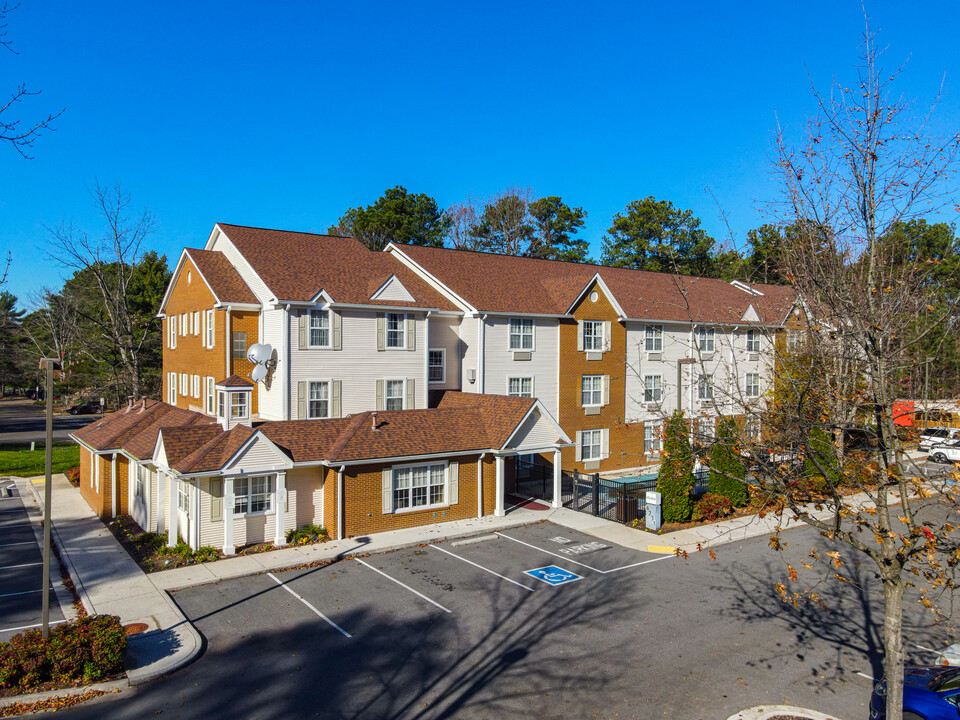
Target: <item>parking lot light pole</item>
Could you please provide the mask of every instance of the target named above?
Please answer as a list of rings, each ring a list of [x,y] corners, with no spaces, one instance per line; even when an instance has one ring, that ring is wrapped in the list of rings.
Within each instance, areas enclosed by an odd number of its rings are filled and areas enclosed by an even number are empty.
[[[42,598],[42,637],[45,641],[49,635],[49,605],[51,538],[52,457],[53,415],[53,371],[61,365],[57,359],[49,358],[42,358],[39,367],[45,371],[46,428],[44,502],[43,541]]]

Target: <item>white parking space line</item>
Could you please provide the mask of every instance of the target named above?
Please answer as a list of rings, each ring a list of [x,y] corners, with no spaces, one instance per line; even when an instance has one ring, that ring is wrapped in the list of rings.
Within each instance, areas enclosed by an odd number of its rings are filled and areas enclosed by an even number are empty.
[[[856,670],[855,674],[859,676],[867,679],[872,682],[874,681],[874,678],[871,676]]]
[[[937,654],[940,652],[938,651],[933,649],[925,646],[920,645],[916,643],[910,643],[919,649],[928,652]]]
[[[14,565],[0,566],[0,571],[10,569],[28,567],[42,565],[42,561],[40,562],[29,563]]]
[[[665,555],[650,559],[606,570],[599,569],[578,561],[572,559],[565,555],[558,554],[553,552],[498,532],[494,534],[504,538],[558,558],[562,559],[567,562],[579,565],[600,574],[607,574],[635,567],[662,560],[673,558],[673,555]]]
[[[0,633],[5,632],[11,632],[25,630],[39,627],[43,626],[41,622],[36,624],[10,628],[0,628]],[[52,625],[60,624],[68,621],[65,618],[60,620],[51,621],[47,624]]]
[[[326,616],[309,602],[304,598],[271,573],[266,574],[281,587],[299,600],[318,616],[346,637],[351,639],[351,635]]]
[[[456,554],[434,545],[429,545],[430,548],[443,552],[455,558],[471,565],[488,573],[496,576],[511,583],[534,593],[535,589],[518,582],[508,577],[502,575],[494,571]]]
[[[20,542],[16,542],[3,544],[0,544],[0,548],[16,546],[27,545],[31,545],[36,544],[35,541],[24,541]]]
[[[384,577],[401,586],[445,612],[450,613],[453,612],[450,610],[397,579],[392,577],[381,570],[358,558],[353,558],[362,565],[378,573]]]
[[[38,589],[26,591],[17,592],[4,594],[0,594],[0,598],[3,598],[17,596],[42,592],[42,588],[38,588]]]

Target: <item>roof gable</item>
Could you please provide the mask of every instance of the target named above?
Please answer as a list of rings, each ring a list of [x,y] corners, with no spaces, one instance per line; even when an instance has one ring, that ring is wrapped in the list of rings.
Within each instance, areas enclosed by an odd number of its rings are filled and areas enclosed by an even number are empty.
[[[391,275],[385,283],[371,295],[370,300],[376,300],[380,299],[407,302],[415,302],[413,297],[395,275]]]
[[[760,318],[755,309],[751,303],[742,315],[740,320],[747,322],[759,322]]]
[[[255,432],[221,466],[222,471],[226,473],[234,472],[238,473],[262,470],[274,470],[293,467],[290,458],[263,434]]]
[[[519,452],[530,452],[552,446],[557,443],[570,444],[570,439],[562,429],[538,401],[504,444],[504,448],[508,447]]]

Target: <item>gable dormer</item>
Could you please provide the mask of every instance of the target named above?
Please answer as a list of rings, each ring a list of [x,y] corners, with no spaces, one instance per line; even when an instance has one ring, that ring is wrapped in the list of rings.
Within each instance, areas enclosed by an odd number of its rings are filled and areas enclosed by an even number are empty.
[[[750,304],[741,317],[741,321],[748,322],[759,322],[760,318],[756,310],[752,304]]]
[[[251,426],[252,418],[252,394],[254,387],[252,383],[236,375],[231,376],[216,383],[217,409],[217,419],[224,430],[228,431],[238,425]]]

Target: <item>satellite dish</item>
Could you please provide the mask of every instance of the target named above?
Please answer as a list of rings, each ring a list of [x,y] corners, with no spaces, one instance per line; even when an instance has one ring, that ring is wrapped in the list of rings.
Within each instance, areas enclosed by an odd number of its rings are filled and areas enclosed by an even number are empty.
[[[252,363],[258,365],[263,365],[269,360],[272,354],[272,348],[269,344],[255,343],[248,348],[247,355],[247,359]]]
[[[253,369],[251,373],[251,377],[254,382],[259,382],[263,381],[266,377],[268,372],[266,367],[261,364],[257,364]]]

